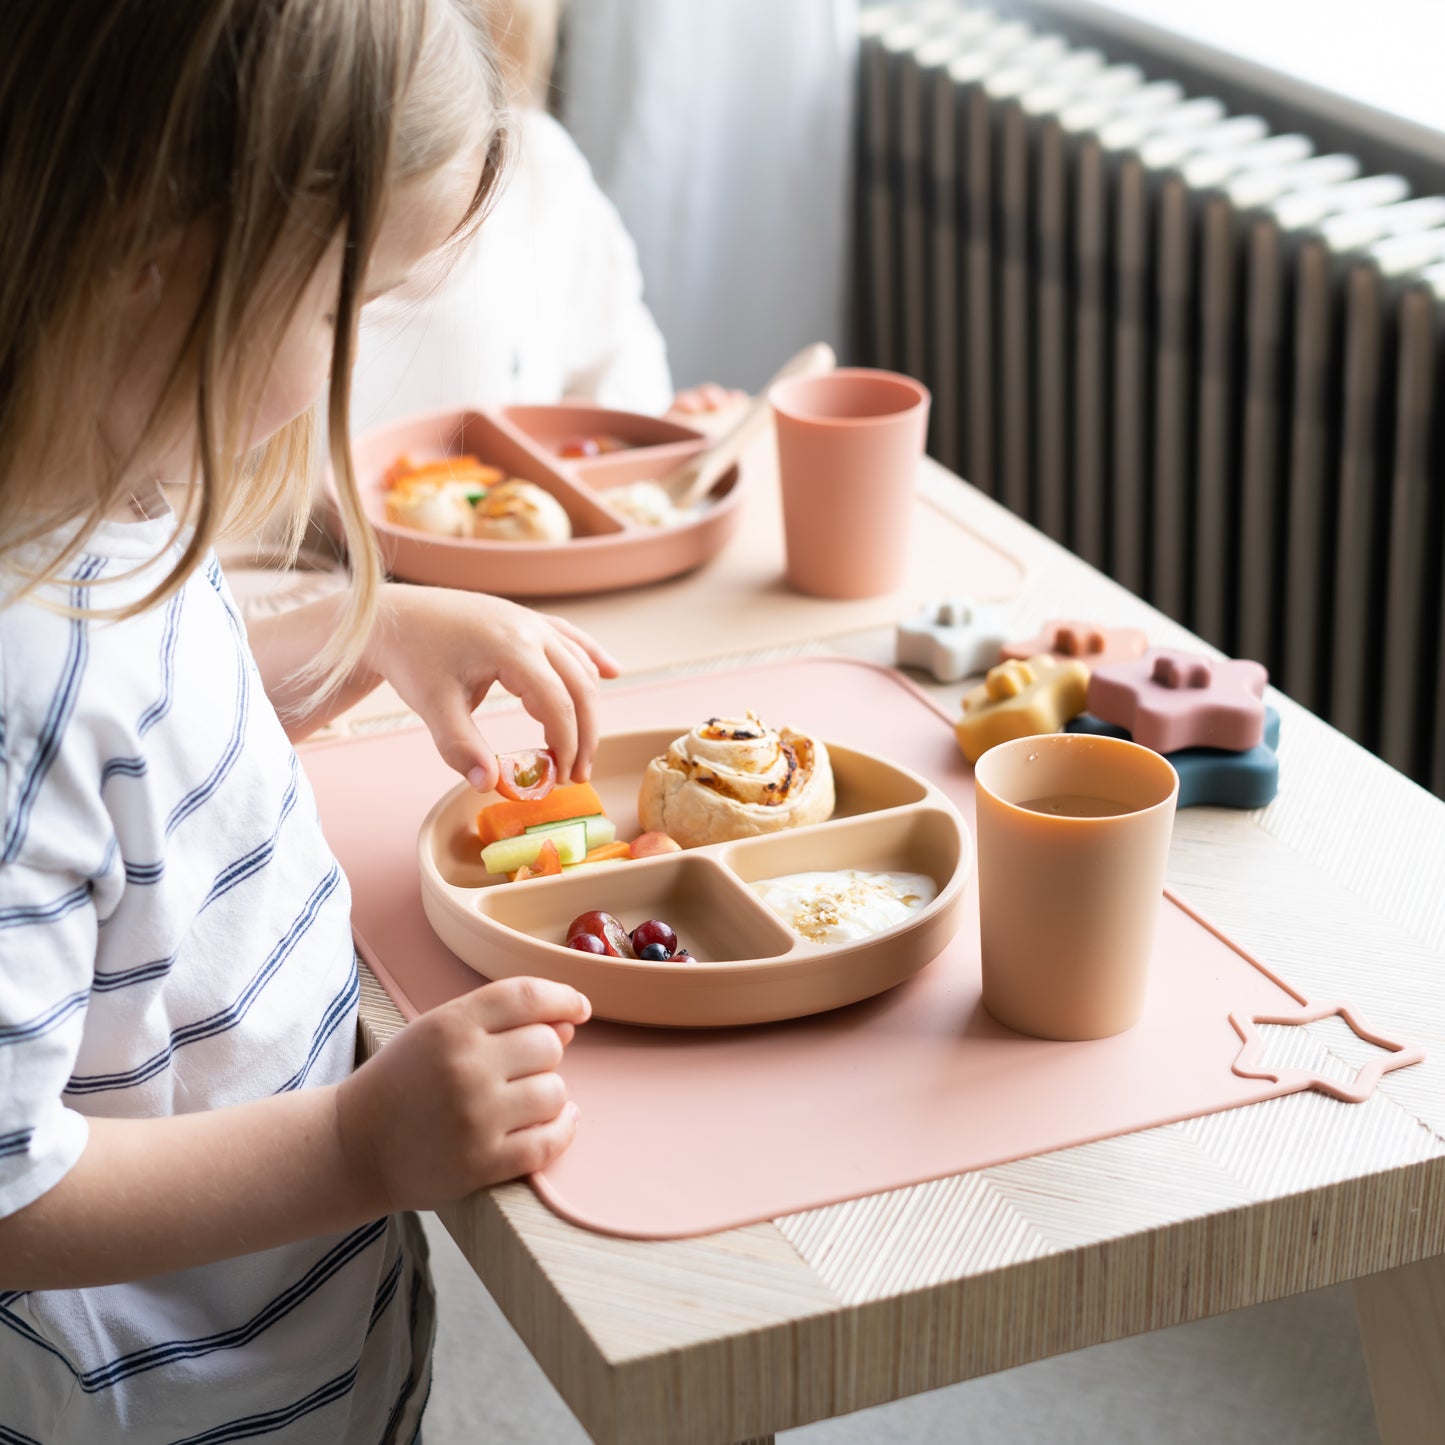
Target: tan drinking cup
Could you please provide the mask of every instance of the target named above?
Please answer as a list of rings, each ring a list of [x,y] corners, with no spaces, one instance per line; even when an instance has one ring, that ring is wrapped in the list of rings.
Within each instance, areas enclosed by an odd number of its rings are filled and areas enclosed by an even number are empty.
[[[1015,739],[988,750],[975,766],[983,1002],[994,1019],[1019,1032],[1046,1039],[1077,1040],[1107,1037],[1131,1028],[1143,1012],[1178,790],[1178,774],[1164,757],[1135,743],[1106,737],[1061,733]]]
[[[902,585],[907,567],[916,474],[925,443],[930,397],[926,388],[912,378],[885,371],[852,368],[780,382],[768,392],[775,416],[784,520],[787,581],[798,591],[830,598],[858,598],[884,594]]]

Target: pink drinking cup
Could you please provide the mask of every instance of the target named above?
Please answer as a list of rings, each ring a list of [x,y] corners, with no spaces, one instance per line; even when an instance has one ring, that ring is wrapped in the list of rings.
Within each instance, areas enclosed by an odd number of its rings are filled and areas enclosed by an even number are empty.
[[[775,385],[768,394],[775,416],[784,522],[787,582],[798,591],[828,598],[858,598],[886,594],[902,584],[907,570],[916,475],[925,444],[930,398],[928,390],[912,378],[880,370],[848,368],[817,376],[795,378]]]

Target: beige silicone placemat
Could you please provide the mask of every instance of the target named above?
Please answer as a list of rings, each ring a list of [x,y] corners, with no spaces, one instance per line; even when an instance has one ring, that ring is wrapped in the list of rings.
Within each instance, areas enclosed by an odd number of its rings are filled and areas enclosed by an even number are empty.
[[[972,894],[959,933],[941,956],[910,981],[877,998],[813,1018],[752,1028],[674,1032],[591,1022],[570,1048],[563,1071],[584,1118],[576,1143],[535,1185],[549,1204],[575,1223],[621,1235],[661,1238],[704,1233],[1268,1098],[1310,1084],[1310,1079],[1241,1077],[1231,1070],[1242,1049],[1229,1015],[1300,1015],[1301,998],[1173,899],[1163,908],[1149,1005],[1139,1026],[1114,1040],[1059,1044],[1027,1039],[994,1024],[979,1002],[976,898]],[[477,986],[477,976],[438,942],[423,914],[415,858],[415,834],[429,806],[455,782],[421,730],[309,747],[304,754],[329,837],[352,882],[357,946],[408,1018]],[[601,704],[606,731],[745,708],[901,762],[937,782],[972,822],[972,776],[939,709],[895,672],[843,658],[815,657],[609,691]],[[499,748],[535,743],[536,724],[514,712],[489,716],[488,733]],[[604,870],[596,906],[608,907]]]
[[[625,674],[824,639],[897,621],[930,599],[963,595],[978,601],[1004,601],[1018,594],[1027,576],[1023,564],[947,513],[928,496],[941,482],[936,468],[925,462],[915,509],[909,576],[902,588],[881,597],[844,601],[813,598],[791,591],[783,581],[784,551],[775,443],[770,429],[743,457],[744,511],[738,532],[716,558],[689,574],[659,584],[601,595],[536,601],[538,608],[563,615],[593,633],[618,659]]]

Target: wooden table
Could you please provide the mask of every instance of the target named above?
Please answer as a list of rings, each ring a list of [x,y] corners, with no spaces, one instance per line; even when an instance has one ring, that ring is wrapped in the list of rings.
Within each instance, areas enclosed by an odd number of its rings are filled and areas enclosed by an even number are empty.
[[[1199,808],[1179,813],[1171,858],[1170,886],[1312,999],[1349,998],[1375,1027],[1425,1045],[1427,1062],[1386,1076],[1371,1101],[1350,1106],[1310,1092],[687,1241],[635,1242],[594,1235],[553,1217],[524,1182],[495,1187],[443,1212],[444,1223],[548,1376],[597,1442],[740,1442],[1063,1352],[1353,1279],[1383,1445],[1445,1439],[1445,1010],[1445,806],[1286,698],[1274,696],[1283,718],[1280,796],[1254,814]],[[931,462],[923,481],[963,521],[1028,563],[1030,580],[1008,610],[1017,636],[1033,635],[1044,618],[1075,615],[1143,626],[1156,643],[1199,645],[1190,635]],[[392,1003],[368,975],[362,991],[363,1047],[374,1050],[402,1024]],[[892,661],[891,627],[800,648]],[[384,698],[351,719],[351,729],[388,725]],[[767,440],[746,464],[771,466]],[[641,604],[620,593],[617,616]],[[931,688],[952,703],[962,686]],[[1329,1024],[1310,1027],[1328,1044]]]

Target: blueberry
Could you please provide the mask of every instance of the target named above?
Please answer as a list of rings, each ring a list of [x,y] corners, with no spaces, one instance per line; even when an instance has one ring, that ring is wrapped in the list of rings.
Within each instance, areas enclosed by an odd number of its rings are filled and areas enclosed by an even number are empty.
[[[671,956],[670,952],[663,943],[655,942],[644,945],[637,953],[639,960],[652,961],[667,961]]]

